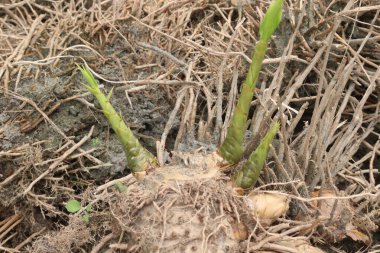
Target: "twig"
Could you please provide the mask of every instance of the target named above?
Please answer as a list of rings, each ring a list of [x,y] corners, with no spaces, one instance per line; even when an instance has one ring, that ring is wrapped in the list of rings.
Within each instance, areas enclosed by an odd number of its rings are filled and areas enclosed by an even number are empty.
[[[21,251],[10,248],[4,247],[0,245],[0,250],[3,250],[5,252],[14,253],[18,253]]]
[[[117,238],[115,237],[117,236],[112,233],[109,234],[101,239],[97,245],[91,250],[91,253],[98,253],[105,244],[114,238]]]
[[[261,191],[263,190],[257,192],[261,193],[259,192],[266,193],[273,193],[289,197],[293,199],[294,199],[305,202],[311,202],[321,200],[325,200],[332,199],[341,200],[352,199],[360,197],[367,197],[365,196],[376,198],[380,196],[380,192],[376,193],[377,194],[364,192],[363,193],[350,195],[348,196],[335,196],[317,197],[305,198],[298,196],[296,196],[281,192],[277,191]]]
[[[110,181],[98,187],[97,186],[96,193],[98,193],[110,187],[115,185],[115,183],[120,182],[124,182],[128,185],[133,184],[135,181],[136,183],[136,178],[132,175],[134,174],[128,174],[130,175],[121,178]]]
[[[23,40],[13,52],[6,60],[1,69],[0,67],[0,81],[3,76],[4,73],[6,77],[4,80],[4,89],[6,95],[8,91],[8,83],[9,73],[9,68],[12,64],[11,63],[12,61],[16,62],[22,58],[34,34],[37,27],[45,16],[46,15],[41,15],[36,18],[31,26],[29,31],[27,35]]]
[[[34,238],[38,236],[43,233],[46,229],[45,227],[40,230],[41,231],[36,232],[31,235],[26,239],[14,248],[17,250],[20,250],[22,248],[26,245],[32,242]]]
[[[288,252],[291,253],[298,253],[301,251],[295,248],[289,247],[282,245],[280,245],[272,243],[268,243],[263,246],[264,249],[275,250],[273,251],[284,253]]]
[[[161,166],[164,165],[164,153],[166,141],[167,135],[168,137],[169,132],[173,126],[175,121],[175,118],[180,107],[183,99],[185,97],[187,89],[182,89],[182,90],[178,92],[177,100],[173,110],[170,115],[168,120],[165,126],[164,132],[162,133],[160,142],[157,146],[157,158]]]
[[[223,95],[223,91],[224,83],[223,74],[225,70],[228,58],[228,55],[225,55],[222,60],[220,68],[218,72],[218,78],[216,86],[217,91],[216,108],[216,122],[214,132],[215,136],[219,136],[220,139],[220,134],[222,130],[222,126],[223,124],[222,119],[223,107],[222,109]],[[240,27],[244,22],[246,20],[242,19],[236,26],[231,37],[226,49],[226,52],[230,52],[233,44],[238,33]]]
[[[188,67],[186,63],[181,60],[180,60],[168,52],[155,46],[151,45],[147,43],[146,43],[141,42],[136,44],[142,47],[156,52],[163,56],[164,56],[170,59],[176,63],[183,67]]]
[[[24,218],[25,217],[20,214],[15,214],[8,220],[7,221],[4,225],[1,226],[0,231],[0,240],[4,238],[9,232],[10,231],[21,222]]]
[[[17,170],[12,173],[13,174],[9,176],[1,182],[0,183],[0,190],[2,187],[3,189],[5,185],[9,184],[12,180],[16,178],[16,176],[20,174],[22,171],[26,169],[26,167],[24,166],[19,166],[21,167],[17,169]]]
[[[313,224],[307,224],[305,225],[300,225],[290,229],[282,233],[271,236],[264,239],[259,242],[255,245],[251,247],[250,246],[250,251],[253,251],[261,249],[266,244],[279,239],[287,235],[309,228],[313,226]]]
[[[74,142],[65,135],[62,131],[46,114],[37,106],[35,102],[25,97],[19,95],[13,92],[9,91],[8,94],[17,99],[27,103],[36,109],[43,117],[45,119],[50,123],[56,132],[57,132],[69,142],[73,144]],[[88,154],[84,155],[90,160],[98,164],[102,164],[103,162],[96,158]],[[83,152],[85,151],[81,149],[77,149],[81,152]]]
[[[27,194],[33,187],[33,186],[50,173],[66,158],[83,144],[91,137],[94,129],[94,126],[92,126],[88,134],[84,137],[76,144],[74,145],[69,149],[62,155],[58,158],[57,158],[55,162],[50,165],[49,168],[38,177],[28,186],[26,190],[24,190],[23,195]]]
[[[376,155],[376,150],[377,150],[379,146],[380,147],[379,143],[380,145],[380,140],[378,140],[374,146],[374,148],[372,152],[372,156],[370,162],[369,174],[370,184],[373,187],[375,187],[374,168],[374,165],[373,167],[375,157]]]

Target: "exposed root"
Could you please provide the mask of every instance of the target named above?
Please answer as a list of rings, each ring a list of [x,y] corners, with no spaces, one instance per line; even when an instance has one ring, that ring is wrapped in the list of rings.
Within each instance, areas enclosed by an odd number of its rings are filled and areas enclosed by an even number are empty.
[[[50,233],[41,238],[40,238],[33,243],[33,247],[31,248],[31,252],[40,253],[49,253],[47,252],[56,253],[71,253],[73,248],[78,248],[93,240],[90,231],[86,226],[86,225],[80,217],[70,219],[70,223],[57,233]]]

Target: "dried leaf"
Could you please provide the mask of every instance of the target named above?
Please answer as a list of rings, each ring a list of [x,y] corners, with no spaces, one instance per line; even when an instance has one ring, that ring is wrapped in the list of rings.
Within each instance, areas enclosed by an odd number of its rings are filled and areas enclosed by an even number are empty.
[[[348,236],[355,241],[360,241],[366,244],[367,245],[369,245],[371,241],[369,237],[365,234],[360,231],[354,226],[350,223],[351,224],[347,224],[346,228],[346,232],[347,236]]]

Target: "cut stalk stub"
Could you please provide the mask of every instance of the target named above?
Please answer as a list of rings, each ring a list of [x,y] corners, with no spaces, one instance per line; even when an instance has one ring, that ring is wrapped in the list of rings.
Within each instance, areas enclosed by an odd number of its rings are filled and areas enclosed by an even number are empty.
[[[117,136],[123,147],[127,160],[127,166],[131,169],[134,174],[138,176],[145,173],[143,172],[152,167],[157,167],[158,163],[154,155],[152,154],[141,145],[138,140],[128,126],[124,122],[121,116],[118,114],[109,101],[112,91],[106,96],[102,93],[94,77],[87,67],[78,66],[78,67],[86,81],[88,85],[84,84],[84,85],[91,94],[95,96],[99,103],[102,109],[104,114]]]

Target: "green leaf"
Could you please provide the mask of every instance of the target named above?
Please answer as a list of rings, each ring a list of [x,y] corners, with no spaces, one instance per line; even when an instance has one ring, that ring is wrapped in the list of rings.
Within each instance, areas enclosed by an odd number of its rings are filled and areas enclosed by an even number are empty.
[[[79,70],[81,71],[82,75],[85,79],[86,81],[92,89],[94,89],[98,88],[98,85],[94,77],[88,68],[86,67],[81,66],[77,65]]]
[[[266,41],[269,41],[272,35],[276,29],[280,22],[282,17],[282,12],[283,0],[273,0],[270,5],[268,9],[260,26],[259,32],[260,36],[260,39],[262,39]]]
[[[77,212],[81,209],[81,205],[80,202],[74,199],[70,199],[72,200],[69,200],[65,206],[65,208],[66,208],[68,212],[72,213],[76,213]]]
[[[109,101],[112,95],[114,87],[112,87],[110,91],[106,97],[107,101]]]

